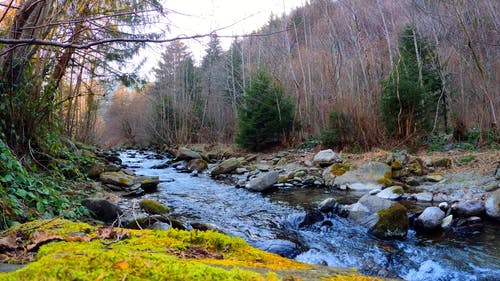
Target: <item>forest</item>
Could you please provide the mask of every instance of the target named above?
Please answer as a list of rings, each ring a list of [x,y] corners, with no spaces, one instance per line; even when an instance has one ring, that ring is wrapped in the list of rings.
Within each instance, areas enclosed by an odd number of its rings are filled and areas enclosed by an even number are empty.
[[[187,181],[206,176],[217,182],[227,180],[237,187],[259,192],[259,188],[251,189],[256,179],[272,182],[266,188],[327,188],[323,195],[335,188],[343,191],[353,189],[333,182],[343,175],[367,167],[369,176],[389,168],[374,184],[379,188],[399,187],[398,192],[419,203],[409,188],[427,183],[448,184],[442,168],[461,175],[467,171],[481,173],[480,179],[468,176],[461,180],[476,189],[461,186],[459,199],[445,193],[443,203],[456,203],[465,198],[479,200],[482,208],[475,216],[453,217],[454,226],[472,225],[483,218],[497,230],[498,207],[493,215],[484,207],[486,200],[500,202],[499,145],[500,75],[499,0],[310,0],[288,13],[270,14],[267,23],[248,34],[228,35],[221,29],[205,34],[171,35],[167,21],[176,11],[169,9],[169,1],[81,0],[0,0],[0,231],[0,264],[37,259],[33,252],[48,241],[85,242],[115,239],[107,246],[127,238],[151,245],[148,232],[112,231],[103,235],[101,228],[60,220],[64,219],[89,221],[96,214],[85,202],[92,197],[113,198],[144,195],[148,186],[175,182],[175,177],[160,180],[160,174],[136,175],[133,170],[146,163],[192,175]],[[209,224],[203,228],[216,231],[196,235],[173,231],[160,235],[170,245],[161,264],[168,264],[173,255],[177,259],[202,259],[204,263],[188,265],[194,276],[220,259],[218,266],[252,266],[266,260],[265,272],[212,269],[213,281],[221,274],[240,280],[281,280],[280,270],[310,270],[301,263],[263,254],[239,240],[216,234],[220,230]],[[162,49],[155,66],[145,78],[141,74],[142,63],[130,65],[150,49],[152,45]],[[402,270],[395,265],[392,273],[361,268],[361,274],[408,279],[411,266]],[[148,220],[164,216],[171,210],[164,206],[140,205]],[[409,227],[407,208],[397,203],[395,210],[388,208],[377,214],[381,217],[396,211],[403,220],[405,238]],[[122,278],[121,270],[128,270],[132,263],[115,263],[114,257],[105,256],[114,278]],[[190,51],[191,39],[206,40],[205,53],[199,58]],[[376,156],[379,165],[364,165],[363,160]],[[41,238],[31,236],[33,228],[45,229]],[[289,172],[287,164],[297,164],[304,170]],[[60,251],[51,243],[41,254]],[[39,228],[25,222],[47,219]],[[485,274],[495,275],[495,266],[487,264]],[[281,212],[279,208],[265,200],[270,212]],[[103,273],[93,272],[92,280],[104,280]],[[325,162],[315,159],[323,152],[331,158]],[[122,178],[114,182],[105,176],[106,172]],[[225,50],[221,41],[230,38],[232,44]],[[346,215],[335,200],[335,212]],[[67,236],[72,232],[85,233],[77,238]],[[494,261],[498,254],[494,253],[484,260]],[[332,272],[321,269],[319,274],[330,276]],[[9,229],[19,234],[13,241]],[[60,224],[77,231],[56,228]],[[251,258],[241,254],[243,250],[252,253]],[[297,232],[302,232],[307,213]],[[434,152],[445,153],[425,159]],[[358,267],[350,264],[339,264],[343,267]],[[333,264],[314,260],[314,264]],[[89,264],[96,259],[88,255]],[[61,272],[54,267],[53,275]]]

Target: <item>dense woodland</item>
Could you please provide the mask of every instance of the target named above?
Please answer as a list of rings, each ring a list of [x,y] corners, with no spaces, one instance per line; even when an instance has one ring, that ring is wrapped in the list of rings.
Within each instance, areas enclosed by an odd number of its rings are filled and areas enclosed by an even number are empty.
[[[149,143],[232,142],[236,131],[238,110],[242,106],[245,88],[252,84],[252,75],[259,69],[266,69],[294,103],[294,129],[284,143],[298,143],[320,135],[338,138],[330,144],[337,146],[355,146],[363,149],[403,141],[413,141],[422,135],[427,140],[436,135],[455,132],[456,139],[467,138],[467,132],[475,132],[479,142],[485,142],[494,137],[500,103],[498,92],[498,3],[494,1],[382,1],[332,1],[316,0],[283,16],[272,15],[267,24],[247,37],[235,38],[229,50],[222,50],[217,35],[213,34],[201,62],[196,64],[186,45],[180,40],[167,45],[155,71],[156,81],[150,83],[141,91],[120,87],[112,99],[110,110],[104,116],[104,135],[99,139],[108,145]],[[409,106],[403,105],[401,97],[385,107],[392,115],[384,116],[383,92],[392,79],[396,88],[395,72],[405,64],[405,55],[414,57],[405,65],[415,67],[407,78],[414,79],[415,85],[402,85],[397,91],[414,97],[420,94],[411,90],[422,86],[422,102]],[[117,113],[114,109],[124,104],[128,107]],[[415,113],[405,117],[406,111]],[[330,134],[333,128],[337,136]]]

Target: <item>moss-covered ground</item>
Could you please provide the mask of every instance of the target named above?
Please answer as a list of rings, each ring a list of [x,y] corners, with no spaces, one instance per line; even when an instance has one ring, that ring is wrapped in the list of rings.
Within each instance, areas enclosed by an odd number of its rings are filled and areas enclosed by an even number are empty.
[[[354,270],[310,265],[287,259],[280,256],[265,252],[247,245],[244,240],[209,231],[184,231],[172,229],[167,231],[142,230],[96,227],[86,224],[57,219],[50,221],[36,221],[14,227],[2,233],[3,240],[7,237],[15,238],[16,243],[9,250],[9,243],[5,242],[0,251],[5,262],[18,262],[29,251],[37,252],[29,263],[22,269],[8,273],[0,273],[0,280],[218,280],[380,280],[376,278],[359,275]]]

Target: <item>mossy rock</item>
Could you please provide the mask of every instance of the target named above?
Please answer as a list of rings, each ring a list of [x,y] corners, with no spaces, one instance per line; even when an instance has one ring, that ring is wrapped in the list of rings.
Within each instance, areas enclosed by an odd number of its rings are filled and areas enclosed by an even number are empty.
[[[163,215],[169,213],[170,209],[162,204],[156,201],[148,199],[145,199],[140,201],[139,206],[147,213],[151,215],[155,215],[155,214],[159,215]]]
[[[400,161],[398,160],[394,160],[391,164],[392,171],[393,170],[399,170],[403,168],[403,167]]]
[[[372,234],[377,237],[383,239],[402,238],[406,236],[408,229],[409,225],[409,221],[406,208],[402,205],[398,203],[394,203],[388,208],[381,210],[377,212],[378,220],[371,230]]]
[[[418,158],[416,158],[410,162],[408,166],[408,171],[413,174],[419,176],[421,176],[425,174],[424,165],[422,159]]]
[[[9,230],[4,234],[23,238],[23,244],[28,245],[35,241],[32,234],[36,231],[54,239],[40,246],[35,259],[25,267],[14,272],[0,273],[0,280],[12,281],[35,280],[241,280],[382,280],[378,278],[362,276],[353,270],[305,264],[251,247],[242,238],[234,238],[211,231],[185,231],[170,229],[165,231],[104,228],[93,227],[87,224],[57,219],[52,221],[36,221]],[[79,237],[73,234],[79,232]]]
[[[330,169],[330,173],[336,176],[340,176],[349,171],[352,166],[352,164],[342,163],[335,163],[337,164],[333,164]]]

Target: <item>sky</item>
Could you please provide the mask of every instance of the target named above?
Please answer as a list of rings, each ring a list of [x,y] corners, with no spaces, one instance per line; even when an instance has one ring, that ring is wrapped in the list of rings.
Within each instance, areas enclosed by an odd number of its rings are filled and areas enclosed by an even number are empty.
[[[280,15],[304,4],[305,0],[165,0],[164,6],[170,11],[168,15],[165,23],[160,24],[159,28],[164,29],[166,34],[165,37],[170,38],[178,36],[189,36],[197,34],[206,34],[216,31],[220,35],[239,35],[246,34],[258,29],[263,25],[267,23],[271,14]],[[146,60],[140,71],[142,75],[152,79],[151,69],[155,67],[162,51],[163,46],[159,45],[155,45],[147,49],[142,55]],[[196,40],[188,40],[184,42],[188,45],[195,59],[199,62],[204,54],[207,40],[200,39]],[[232,39],[228,38],[221,38],[222,47],[226,50],[229,46]],[[168,25],[169,31],[165,30]]]

